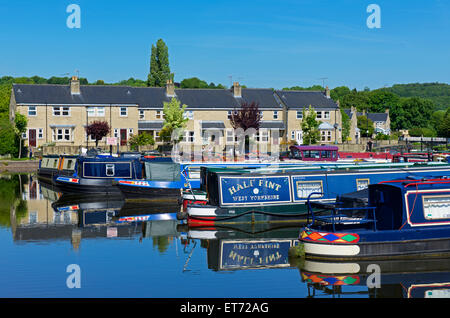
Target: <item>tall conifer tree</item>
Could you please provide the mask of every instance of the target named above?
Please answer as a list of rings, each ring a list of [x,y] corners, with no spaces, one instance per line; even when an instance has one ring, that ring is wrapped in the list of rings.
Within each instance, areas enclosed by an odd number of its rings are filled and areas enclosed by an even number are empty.
[[[151,51],[150,66],[150,71],[148,77],[147,85],[155,87],[162,87],[166,85],[168,79],[173,79],[173,75],[170,71],[169,61],[168,48],[164,41],[160,38],[155,45],[152,45]]]

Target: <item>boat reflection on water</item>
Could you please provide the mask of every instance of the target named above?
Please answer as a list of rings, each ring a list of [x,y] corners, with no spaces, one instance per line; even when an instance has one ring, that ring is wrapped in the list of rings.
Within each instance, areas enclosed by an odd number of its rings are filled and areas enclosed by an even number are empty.
[[[192,244],[191,251],[193,251],[196,245],[198,240],[200,240],[200,246],[207,249],[207,254],[208,268],[214,271],[221,271],[263,268],[267,269],[272,268],[281,268],[290,267],[289,256],[289,249],[298,243],[298,239],[300,224],[294,223],[290,223],[282,225],[278,224],[257,224],[252,225],[244,224],[238,224],[226,226],[192,228],[186,225],[179,226],[178,229],[181,233],[182,242],[187,246]],[[190,255],[186,262],[185,269],[187,268]]]
[[[291,266],[298,266],[302,282],[308,285],[308,297],[353,297],[357,296],[373,298],[450,298],[450,258],[439,258],[403,259],[376,261],[334,262],[313,261],[306,259],[297,259],[291,261]]]
[[[10,215],[12,227],[13,238],[15,242],[42,242],[60,240],[66,240],[70,241],[74,249],[78,249],[82,240],[87,239],[118,238],[149,238],[162,236],[175,237],[179,234],[176,229],[177,224],[176,215],[181,207],[178,203],[173,201],[167,202],[161,200],[153,202],[127,202],[121,195],[101,194],[83,194],[83,195],[58,192],[51,186],[41,183],[35,178],[30,177],[24,182],[22,196],[27,205],[26,211],[19,216],[12,208]]]

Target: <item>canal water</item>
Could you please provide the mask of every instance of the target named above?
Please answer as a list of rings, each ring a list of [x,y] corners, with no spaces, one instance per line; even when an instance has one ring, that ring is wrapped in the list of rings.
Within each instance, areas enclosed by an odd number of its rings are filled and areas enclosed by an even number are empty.
[[[369,298],[446,297],[450,295],[450,259],[371,262],[326,263],[289,258],[288,249],[296,244],[301,224],[265,225],[240,225],[219,228],[191,229],[176,220],[177,204],[166,202],[126,202],[119,197],[79,196],[60,193],[48,185],[40,183],[33,175],[15,175],[0,176],[0,297],[52,298],[56,297],[187,298]]]

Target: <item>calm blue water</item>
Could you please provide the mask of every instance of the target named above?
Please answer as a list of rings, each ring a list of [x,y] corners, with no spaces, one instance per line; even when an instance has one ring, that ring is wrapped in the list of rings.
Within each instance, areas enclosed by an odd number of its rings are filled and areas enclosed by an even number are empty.
[[[158,207],[148,204],[125,203],[115,198],[89,198],[67,197],[49,189],[28,176],[13,175],[0,178],[0,297],[98,297],[205,298],[286,298],[403,297],[448,296],[450,288],[450,260],[430,262],[419,261],[399,262],[382,265],[390,270],[381,274],[381,288],[368,288],[366,282],[369,274],[366,270],[368,263],[334,264],[311,262],[297,262],[287,257],[288,247],[296,243],[299,231],[298,224],[279,228],[266,226],[213,229],[200,231],[177,225],[174,219],[175,208],[170,205]],[[80,288],[69,288],[66,281],[74,273],[66,271],[69,264],[76,264],[80,270]],[[154,218],[137,221],[133,219],[121,220],[121,217]],[[430,284],[439,284],[439,293],[429,288]],[[159,210],[163,214],[154,214]]]

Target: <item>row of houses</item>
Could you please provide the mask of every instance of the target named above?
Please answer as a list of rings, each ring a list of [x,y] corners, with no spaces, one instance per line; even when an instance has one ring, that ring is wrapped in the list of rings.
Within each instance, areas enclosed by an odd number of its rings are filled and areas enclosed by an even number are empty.
[[[269,142],[274,135],[281,142],[292,142],[303,143],[303,135],[301,127],[303,109],[312,107],[317,114],[317,118],[321,123],[319,127],[321,144],[342,143],[342,119],[339,103],[330,98],[330,92],[328,88],[324,91],[295,91],[249,88],[244,88],[236,81],[230,89],[177,89],[172,81],[168,81],[166,87],[136,87],[105,85],[81,85],[77,77],[73,77],[69,85],[29,84],[14,84],[12,88],[10,107],[10,119],[13,120],[16,112],[26,115],[29,127],[23,137],[28,147],[37,147],[52,143],[63,146],[93,146],[95,141],[86,136],[85,127],[94,120],[107,121],[111,128],[110,137],[115,137],[119,145],[127,145],[131,135],[147,132],[153,136],[157,144],[161,142],[159,134],[164,122],[163,105],[174,97],[187,106],[185,115],[189,120],[184,133],[183,144],[204,144],[209,142],[206,132],[213,130],[220,132],[218,144],[222,145],[235,140],[230,120],[233,111],[240,108],[243,102],[257,102],[262,118],[257,138],[258,142]],[[369,114],[379,132],[389,133],[389,112],[381,114]],[[351,119],[351,133],[348,142],[358,143],[360,134],[356,124],[356,117],[361,115],[351,108],[348,113]]]

